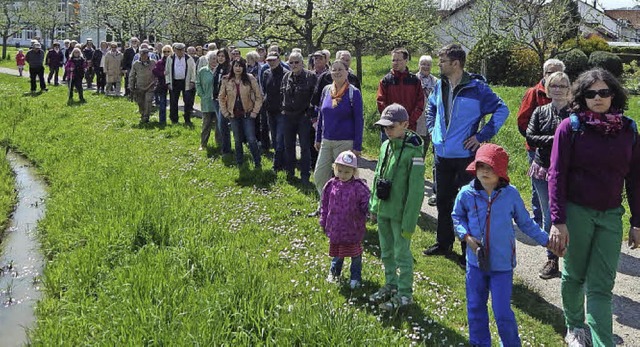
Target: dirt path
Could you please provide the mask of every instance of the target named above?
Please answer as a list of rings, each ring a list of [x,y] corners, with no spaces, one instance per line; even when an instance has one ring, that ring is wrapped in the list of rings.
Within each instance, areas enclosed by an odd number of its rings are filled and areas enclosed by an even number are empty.
[[[621,253],[617,276],[613,294],[613,302],[614,332],[617,336],[620,346],[640,346],[640,251],[632,251],[623,243]],[[538,272],[546,260],[546,253],[544,248],[534,245],[534,242],[523,233],[518,232],[517,260],[518,264],[515,271],[516,276],[522,280],[525,284],[538,293],[550,304],[561,310],[560,279],[543,280],[538,277]],[[359,162],[359,171],[360,177],[366,179],[370,187],[372,186],[376,162],[362,159]],[[425,180],[425,197],[421,210],[435,222],[437,218],[437,209],[427,204],[427,199],[432,193],[432,182]]]

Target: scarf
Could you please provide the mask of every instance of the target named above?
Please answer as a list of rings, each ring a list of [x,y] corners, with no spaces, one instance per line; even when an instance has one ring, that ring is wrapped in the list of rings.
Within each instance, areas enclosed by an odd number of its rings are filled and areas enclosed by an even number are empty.
[[[347,81],[346,80],[342,87],[341,87],[339,91],[338,89],[334,82],[332,87],[330,91],[330,93],[332,101],[332,108],[336,108],[339,103],[341,102],[342,98],[349,87],[349,82]]]
[[[623,129],[622,113],[616,110],[611,110],[611,113],[601,114],[603,113],[597,113],[590,111],[584,111],[577,114],[581,124],[584,124],[599,133],[606,136],[611,135],[616,135]]]

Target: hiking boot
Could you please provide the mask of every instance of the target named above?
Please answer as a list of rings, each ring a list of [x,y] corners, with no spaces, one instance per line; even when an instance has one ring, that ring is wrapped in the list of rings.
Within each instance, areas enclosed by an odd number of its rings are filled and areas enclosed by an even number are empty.
[[[436,243],[427,249],[423,251],[423,255],[428,256],[438,255],[442,255],[446,256],[451,254],[452,252],[452,247],[443,247],[440,245]]]
[[[569,328],[565,337],[565,341],[568,345],[568,347],[592,347],[592,340],[591,336],[590,329],[586,328],[572,328],[574,329]]]
[[[379,305],[379,308],[383,310],[391,312],[391,311],[395,311],[407,306],[413,304],[413,302],[412,298],[404,296],[394,295],[390,300]]]
[[[379,289],[378,291],[369,296],[369,301],[374,303],[378,303],[386,301],[390,299],[397,294],[397,288],[394,286],[387,284]]]
[[[434,196],[430,196],[432,197],[429,197],[427,201],[428,205],[433,207],[436,206],[436,197]]]
[[[558,259],[549,259],[540,271],[539,276],[542,279],[549,279],[557,277],[560,277],[561,274],[559,270],[559,266]]]

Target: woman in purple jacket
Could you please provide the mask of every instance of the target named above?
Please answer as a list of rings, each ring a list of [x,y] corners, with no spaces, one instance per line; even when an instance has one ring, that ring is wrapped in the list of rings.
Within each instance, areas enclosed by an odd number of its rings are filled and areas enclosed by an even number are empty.
[[[157,80],[156,87],[154,93],[155,100],[159,113],[159,123],[162,125],[166,124],[166,116],[167,98],[168,86],[167,86],[164,73],[165,69],[165,65],[167,57],[171,56],[173,53],[172,47],[170,45],[166,45],[162,47],[161,53],[162,51],[161,59],[157,61],[153,71],[152,71]]]
[[[550,206],[552,226],[550,236],[552,246],[559,250],[566,246],[562,279],[562,297],[565,319],[568,330],[565,339],[569,346],[614,346],[612,327],[612,294],[620,252],[623,231],[622,218],[624,211],[622,204],[623,186],[625,186],[631,213],[629,237],[629,245],[633,248],[640,246],[640,146],[635,123],[623,115],[628,97],[620,82],[610,73],[601,69],[593,69],[580,75],[573,85],[574,112],[558,126],[552,148],[550,169],[548,173]],[[587,303],[585,320],[585,293]]]

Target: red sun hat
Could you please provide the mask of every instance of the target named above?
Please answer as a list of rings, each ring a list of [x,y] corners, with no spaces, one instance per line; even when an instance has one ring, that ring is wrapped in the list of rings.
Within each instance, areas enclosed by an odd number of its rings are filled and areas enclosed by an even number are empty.
[[[476,153],[475,159],[465,170],[470,174],[476,177],[476,163],[481,162],[491,166],[495,173],[501,178],[509,182],[510,180],[507,173],[508,169],[509,156],[505,150],[499,145],[489,143],[481,146]]]

